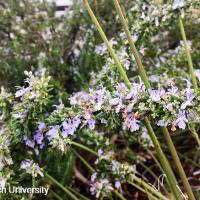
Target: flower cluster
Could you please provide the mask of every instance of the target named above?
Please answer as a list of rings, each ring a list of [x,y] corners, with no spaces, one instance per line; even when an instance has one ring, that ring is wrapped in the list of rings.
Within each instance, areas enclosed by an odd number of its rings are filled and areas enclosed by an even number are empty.
[[[45,145],[45,138],[44,134],[43,134],[46,128],[46,127],[45,123],[41,122],[38,123],[38,128],[35,132],[34,131],[32,135],[33,139],[32,140],[27,137],[29,136],[25,135],[23,138],[24,143],[25,141],[26,146],[27,146],[35,150],[36,154],[40,154],[39,153],[38,147],[39,149],[43,149]]]
[[[13,118],[20,119],[22,123],[27,116],[29,112],[29,111],[34,108],[32,106],[37,104],[29,103],[32,102],[37,103],[39,107],[45,106],[47,103],[49,87],[50,76],[45,76],[45,68],[43,68],[34,76],[32,72],[29,72],[25,71],[25,74],[28,78],[24,81],[28,84],[27,88],[26,86],[22,86],[17,87],[17,92],[15,93],[15,97],[20,99],[20,102],[14,105],[14,108],[12,114]]]
[[[91,186],[90,190],[92,195],[96,195],[97,199],[100,195],[106,197],[113,191],[111,190],[117,189],[117,190],[121,188],[121,184],[126,182],[129,181],[133,181],[135,175],[136,169],[135,165],[131,165],[127,163],[121,163],[115,160],[114,156],[114,152],[105,152],[104,153],[102,149],[99,149],[98,153],[100,157],[96,160],[95,164],[97,165],[97,169],[95,173],[92,174],[91,179]]]
[[[87,126],[89,129],[93,130],[96,124],[99,124],[112,126],[122,126],[124,130],[128,130],[132,132],[141,130],[143,126],[142,123],[145,116],[153,119],[158,126],[171,127],[172,132],[179,128],[184,130],[190,121],[200,121],[197,116],[199,101],[199,93],[192,88],[188,87],[183,90],[179,91],[175,85],[172,85],[167,88],[162,88],[146,90],[144,85],[141,81],[138,83],[132,83],[132,89],[130,90],[122,83],[117,83],[111,91],[102,86],[96,90],[91,89],[89,92],[80,92],[76,93],[69,98],[70,100],[71,107],[67,108],[62,104],[57,106],[50,116],[48,122],[49,126],[46,135],[49,141],[72,138],[74,137],[74,133],[80,128]],[[118,118],[120,120],[116,123]],[[114,116],[114,120],[112,116]]]
[[[42,169],[38,166],[39,165],[33,162],[35,161],[31,160],[27,159],[27,160],[22,161],[21,165],[21,169],[25,170],[26,173],[30,174],[34,177],[37,177],[38,175],[43,177],[44,175]]]

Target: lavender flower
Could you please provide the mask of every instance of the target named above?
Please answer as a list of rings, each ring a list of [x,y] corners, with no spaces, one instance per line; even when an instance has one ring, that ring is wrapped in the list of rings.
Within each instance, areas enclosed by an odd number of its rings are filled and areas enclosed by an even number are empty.
[[[20,89],[15,93],[15,97],[18,97],[16,98],[21,97],[23,96],[30,91],[30,89],[29,88],[25,88],[25,86],[19,87],[21,86],[17,86],[17,89]]]
[[[100,110],[102,105],[104,101],[104,99],[106,95],[106,90],[104,86],[102,89],[98,90],[97,91],[94,98],[95,98],[96,102],[95,105],[95,109],[96,111]]]
[[[167,127],[168,126],[168,122],[164,120],[159,120],[157,123],[157,125],[163,127]]]
[[[131,132],[133,132],[137,130],[139,130],[139,123],[140,121],[135,118],[134,114],[128,114],[125,119],[124,126],[128,128],[128,130],[129,128]]]
[[[192,91],[191,89],[188,89],[186,96],[187,96],[187,100],[181,104],[181,109],[185,110],[184,109],[188,106],[191,106],[192,105],[192,101],[195,97],[195,96]]]
[[[171,87],[173,88],[168,89],[168,94],[178,97],[178,88],[176,87]]]
[[[138,35],[135,33],[133,33],[132,35],[132,39],[135,43],[138,39]]]
[[[98,150],[98,154],[99,156],[103,155],[103,150],[101,149]]]
[[[38,125],[38,129],[40,132],[44,132],[44,131],[46,128],[46,124],[42,122],[39,122]]]
[[[97,177],[97,173],[96,172],[92,174],[91,177],[91,181],[94,182]]]
[[[93,130],[95,127],[95,120],[94,119],[90,119],[87,121],[90,129]]]
[[[26,173],[30,174],[34,177],[38,177],[36,176],[39,175],[43,177],[44,175],[41,168],[38,166],[39,165],[33,162],[35,161],[31,160],[28,159],[23,161],[22,162],[20,167],[22,167],[20,168],[26,171]]]
[[[40,145],[43,143],[44,137],[43,133],[38,130],[38,131],[35,132],[33,137],[35,142]]]
[[[34,148],[35,144],[35,142],[30,140],[27,136],[24,136],[23,139],[26,145],[31,148]]]
[[[80,124],[81,122],[81,121],[79,116],[78,116],[73,119],[68,119],[62,123],[63,129],[62,134],[63,138],[65,138],[70,135],[73,135],[76,130]]]
[[[151,90],[149,91],[150,97],[151,100],[156,102],[160,101],[160,97],[161,99],[160,95],[160,91],[156,90]]]
[[[112,161],[111,166],[112,171],[117,171],[115,170],[119,169],[119,162],[115,161]]]
[[[174,0],[172,7],[172,9],[175,9],[180,8],[184,6],[184,0]]]
[[[71,106],[72,105],[80,105],[84,102],[88,101],[90,97],[89,96],[87,93],[83,92],[79,92],[73,95],[69,98]]]
[[[109,103],[111,104],[109,105],[116,105],[120,103],[120,98],[114,98],[110,99]]]
[[[107,50],[106,46],[104,45],[106,44],[101,44],[103,45],[96,46],[95,49],[95,53],[99,55],[103,55]]]
[[[165,108],[172,112],[173,110],[173,105],[174,104],[170,103],[166,105]]]
[[[111,182],[110,184],[109,181],[106,179],[100,179],[99,181],[92,184],[91,185],[90,190],[91,194],[96,196],[96,198],[99,198],[100,194],[104,195],[102,196],[107,196],[107,194],[109,194],[113,189]]]
[[[49,142],[50,141],[56,137],[58,135],[59,125],[55,125],[57,126],[51,126],[51,128],[46,134],[48,138]]]
[[[116,181],[115,184],[115,188],[118,189],[121,187],[121,183],[118,181]]]
[[[62,103],[58,104],[60,105],[54,105],[56,108],[57,109],[59,110],[64,108],[64,104]]]
[[[174,123],[175,127],[177,124],[179,128],[184,129],[186,128],[186,124],[188,121],[185,114],[185,111],[183,111],[179,110],[179,114],[177,119],[176,119]]]

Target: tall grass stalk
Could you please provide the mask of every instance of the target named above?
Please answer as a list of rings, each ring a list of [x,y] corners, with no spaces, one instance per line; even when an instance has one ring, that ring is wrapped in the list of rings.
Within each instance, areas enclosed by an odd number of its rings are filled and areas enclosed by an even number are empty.
[[[149,121],[147,117],[145,119],[145,123],[148,131],[156,150],[160,160],[162,166],[166,174],[168,181],[170,187],[173,193],[175,198],[178,200],[182,199],[181,196],[180,192],[178,190],[177,186],[177,182],[169,164],[162,150],[154,132]],[[107,47],[113,59],[118,67],[119,72],[124,80],[124,81],[129,88],[131,88],[131,85],[129,80],[124,69],[121,64],[117,56],[109,43],[109,42],[105,34],[91,8],[87,0],[83,0],[84,5],[90,16],[92,20],[95,24],[99,32],[99,33]],[[144,69],[143,71],[143,75],[146,74]],[[148,82],[148,79],[145,79],[145,82]],[[128,29],[126,29],[128,34],[128,32],[130,33]],[[149,88],[150,84],[146,86]],[[126,23],[124,16],[123,18],[125,22]],[[121,9],[117,10],[119,11],[120,10],[121,12]],[[136,58],[139,59],[139,56]],[[140,67],[143,67],[141,64]],[[124,27],[127,28],[128,26]],[[130,36],[132,35],[130,34],[129,34]],[[132,37],[131,40],[132,42]],[[135,49],[137,52],[136,48]]]
[[[63,200],[59,195],[52,190],[49,191],[54,195],[52,196],[54,196],[59,200]]]
[[[192,81],[193,87],[194,89],[198,89],[197,79],[196,79],[193,66],[192,60],[189,48],[187,42],[185,31],[182,19],[181,20],[181,16],[179,16],[179,24],[182,40],[183,38],[183,42],[187,58],[188,64],[189,73],[190,73]]]
[[[141,77],[147,89],[151,88],[150,87],[150,84],[146,75],[146,73],[141,60],[139,56],[139,54],[132,39],[132,37],[128,27],[128,25],[125,18],[124,17],[120,6],[118,0],[113,0],[116,9],[125,32],[131,48],[131,50],[136,60]],[[184,171],[176,150],[176,149],[173,143],[169,132],[167,128],[163,127],[162,129],[164,136],[169,148],[177,168],[179,174],[181,178],[185,189],[188,195],[191,200],[195,200],[195,198],[189,183],[186,175]],[[190,72],[193,72],[193,73],[191,73],[192,79],[194,83],[195,85],[195,79],[196,81],[193,70],[193,68],[190,53],[187,52],[188,62],[190,66]],[[158,141],[156,137],[154,137],[155,135],[152,128],[151,127],[150,123],[146,117],[145,119],[145,123],[147,123],[149,127],[149,134],[153,136],[150,137],[157,143]],[[172,171],[169,166],[166,166],[168,168],[167,171],[165,170],[166,176],[168,177],[167,172],[168,170]],[[163,161],[162,160],[161,164],[165,162],[168,165],[168,161],[165,161],[165,159],[160,157]],[[173,182],[168,178],[169,183],[170,183],[172,190],[173,184],[172,186]],[[184,45],[187,46],[185,34],[183,34],[185,40]],[[158,151],[162,151],[161,147],[159,145],[158,147]],[[183,26],[182,22],[181,24],[182,32],[184,32]],[[187,49],[186,51],[190,49],[186,48]],[[193,87],[196,88],[196,85]],[[176,192],[177,194],[177,191],[173,191]]]
[[[181,16],[179,16],[179,24],[181,35],[183,42],[185,50],[186,56],[187,56],[188,66],[189,72],[191,77],[192,83],[194,89],[198,89],[198,87],[197,80],[195,76],[193,64],[190,51],[188,45],[186,36],[184,27],[183,22]],[[200,146],[200,140],[198,135],[195,129],[193,124],[191,124],[191,132],[193,136],[196,140],[198,145],[199,148]]]
[[[84,4],[85,7],[91,17],[92,20],[95,24],[97,28],[99,33],[103,40],[106,46],[114,61],[118,67],[119,74],[120,74],[126,85],[130,88],[131,86],[131,84],[126,74],[126,72],[120,62],[117,56],[111,46],[102,28],[101,27],[101,26],[95,16],[87,0],[83,0]]]
[[[50,175],[47,173],[45,173],[45,177],[52,181],[52,182],[65,192],[70,198],[70,199],[74,200],[78,200],[78,198],[71,192],[69,191],[71,190],[69,190],[61,184],[55,179]]]
[[[123,197],[117,190],[113,190],[113,193],[121,200],[125,200],[127,199]]]
[[[132,182],[130,183],[128,183],[139,190],[145,194],[147,194],[148,197],[150,197],[150,200],[152,199],[152,200],[156,199],[156,200],[158,199],[146,190],[144,189],[140,186]],[[167,200],[167,198],[165,199]]]
[[[72,141],[70,144],[73,146],[75,146],[82,149],[87,151],[96,156],[98,156],[98,153],[97,153],[93,150],[79,143]]]
[[[90,199],[81,194],[72,188],[69,187],[68,189],[73,193],[76,194],[77,197],[79,197],[79,199],[84,200],[90,200]]]
[[[136,184],[131,182],[132,181],[128,181],[129,184],[137,188],[143,192],[148,194],[150,196],[152,194],[156,196],[158,198],[162,200],[167,200],[169,199],[165,197],[160,193],[159,192],[159,191],[155,189],[148,184],[143,181],[140,178],[136,177],[135,179],[137,183],[137,186]],[[144,188],[146,189],[143,189]],[[152,193],[149,193],[150,192]]]

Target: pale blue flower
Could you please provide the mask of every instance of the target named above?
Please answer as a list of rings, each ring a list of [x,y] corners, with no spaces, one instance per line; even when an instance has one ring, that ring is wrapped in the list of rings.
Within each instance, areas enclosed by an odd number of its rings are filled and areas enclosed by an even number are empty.
[[[30,91],[30,89],[29,88],[25,88],[25,86],[19,87],[21,86],[17,86],[17,89],[20,89],[15,93],[15,97],[18,97],[16,98],[21,97],[23,96]]]
[[[114,171],[118,169],[119,167],[119,162],[115,161],[112,161],[111,165],[112,171]]]
[[[137,130],[139,130],[140,127],[139,126],[140,121],[135,118],[134,114],[128,114],[125,119],[124,126],[128,128],[131,132],[133,132]]]
[[[163,127],[167,127],[168,123],[167,121],[163,120],[159,120],[157,123],[157,125]]]
[[[132,37],[133,42],[136,42],[138,40],[138,36],[135,32],[134,34],[133,32]]]
[[[121,187],[121,183],[118,181],[116,181],[115,184],[115,188],[118,189]]]
[[[27,136],[24,136],[23,139],[26,145],[31,148],[34,148],[35,144],[35,142],[30,140]]]
[[[46,134],[48,138],[49,142],[50,141],[56,137],[58,135],[59,125],[54,125],[56,126],[51,126],[51,128]]]
[[[97,173],[96,172],[92,174],[91,177],[91,181],[94,182],[97,176]]]
[[[172,86],[169,90],[168,88],[168,93],[171,95],[179,97],[178,96],[178,89],[179,88],[175,87]]]
[[[184,5],[184,0],[174,0],[172,7],[172,9],[182,8]]]
[[[44,139],[44,136],[42,132],[38,131],[34,132],[33,139],[34,137],[34,139],[37,144],[41,145]]]
[[[89,126],[89,128],[93,130],[95,127],[95,120],[93,119],[89,119],[87,122]]]
[[[160,101],[161,97],[160,96],[160,91],[156,90],[151,90],[149,91],[150,97],[151,100],[156,102]]]
[[[46,129],[46,124],[42,122],[39,122],[38,125],[38,129],[41,133],[42,132]]]
[[[192,91],[192,90],[189,89],[187,92],[186,97],[187,95],[187,100],[181,104],[181,109],[183,109],[183,110],[188,106],[192,106],[192,101],[195,97],[195,96]]]
[[[176,120],[174,124],[176,126],[177,124],[179,128],[184,129],[186,128],[186,124],[188,121],[185,114],[185,111],[183,111],[179,110],[179,114],[177,119]]]
[[[110,99],[109,103],[111,104],[109,105],[116,105],[120,103],[120,98],[114,98]]]
[[[98,150],[98,154],[100,157],[103,153],[103,150],[101,149]]]
[[[165,108],[172,112],[173,110],[173,105],[174,104],[170,103],[166,105]]]

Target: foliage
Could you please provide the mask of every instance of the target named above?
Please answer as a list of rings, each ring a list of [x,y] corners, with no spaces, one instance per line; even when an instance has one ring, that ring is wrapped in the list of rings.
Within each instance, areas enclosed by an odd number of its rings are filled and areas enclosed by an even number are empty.
[[[90,1],[93,10],[103,26],[110,43],[131,80],[131,89],[127,88],[117,71],[117,66],[108,53],[106,46],[102,43],[97,31],[81,2],[76,1],[68,11],[66,16],[56,16],[56,5],[45,2],[33,1],[18,1],[10,0],[1,4],[0,17],[0,34],[2,39],[0,43],[0,82],[1,86],[0,103],[0,187],[19,186],[34,187],[43,185],[51,190],[48,194],[48,199],[62,198],[83,199],[87,197],[91,199],[133,199],[137,194],[139,199],[145,199],[150,194],[163,196],[169,198],[169,191],[165,179],[164,184],[160,184],[160,179],[163,175],[163,170],[157,162],[154,146],[148,134],[144,120],[146,116],[152,123],[154,130],[161,142],[161,146],[165,148],[161,128],[166,126],[172,135],[178,135],[174,142],[179,154],[183,157],[184,168],[191,177],[196,181],[195,173],[199,166],[199,158],[197,154],[200,114],[200,90],[192,87],[185,50],[178,27],[178,18],[182,18],[185,24],[189,47],[191,53],[197,81],[200,86],[199,53],[199,2],[187,0],[163,1],[120,1],[135,43],[140,55],[152,87],[148,90],[138,74],[137,65],[135,59],[131,54],[126,35],[122,29],[113,4],[106,0],[98,1],[94,0]],[[43,199],[42,195],[34,194],[6,194],[0,193],[1,199]],[[142,192],[132,191],[129,183],[136,183]],[[143,177],[145,185],[138,183],[138,177]],[[199,191],[194,191],[195,195],[199,198]],[[151,189],[145,187],[146,182]],[[152,170],[155,165],[157,171]]]

